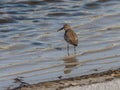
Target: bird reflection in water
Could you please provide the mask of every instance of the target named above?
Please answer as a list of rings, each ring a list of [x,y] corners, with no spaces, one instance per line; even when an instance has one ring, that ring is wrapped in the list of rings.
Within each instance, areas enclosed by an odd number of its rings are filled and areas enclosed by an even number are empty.
[[[76,60],[76,56],[72,56],[74,57],[68,57],[63,59],[65,64],[64,74],[68,74],[71,73],[72,70],[79,64],[77,58]]]

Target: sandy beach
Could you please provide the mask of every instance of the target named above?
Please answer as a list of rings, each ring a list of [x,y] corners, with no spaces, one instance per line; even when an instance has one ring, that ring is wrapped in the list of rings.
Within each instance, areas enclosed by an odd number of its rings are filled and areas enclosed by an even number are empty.
[[[119,82],[120,84],[120,68],[116,70],[111,70],[99,73],[89,74],[91,75],[86,75],[78,77],[71,78],[67,79],[63,79],[62,81],[62,76],[60,80],[54,81],[45,82],[31,85],[26,83],[25,82],[20,84],[21,85],[12,89],[8,88],[8,90],[84,90],[82,89],[87,90],[97,90],[95,89],[100,90],[116,90],[120,89]]]
[[[82,86],[81,88],[81,86],[71,87],[63,89],[64,90],[120,90],[120,85],[119,87],[120,83],[120,79],[115,79],[117,80],[114,80],[107,82],[94,84],[86,86]]]

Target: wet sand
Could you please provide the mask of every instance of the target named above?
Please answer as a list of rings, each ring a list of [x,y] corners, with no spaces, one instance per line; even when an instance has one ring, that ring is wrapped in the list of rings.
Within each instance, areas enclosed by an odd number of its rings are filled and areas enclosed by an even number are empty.
[[[62,76],[58,77],[60,80],[54,81],[45,82],[31,85],[27,83],[24,83],[26,82],[19,84],[21,85],[17,87],[12,89],[8,88],[8,90],[67,90],[74,87],[78,87],[79,85],[79,87],[93,84],[98,83],[105,83],[109,81],[116,80],[114,79],[119,79],[120,77],[120,68],[115,70],[110,70],[98,73],[94,73],[94,74],[87,75],[76,77],[71,78],[67,79],[62,79]]]

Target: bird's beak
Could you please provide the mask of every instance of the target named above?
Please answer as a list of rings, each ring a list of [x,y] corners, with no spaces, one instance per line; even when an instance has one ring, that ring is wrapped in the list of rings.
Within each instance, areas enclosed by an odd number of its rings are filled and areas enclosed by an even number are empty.
[[[57,31],[57,32],[63,30],[65,28],[63,27],[58,30]]]

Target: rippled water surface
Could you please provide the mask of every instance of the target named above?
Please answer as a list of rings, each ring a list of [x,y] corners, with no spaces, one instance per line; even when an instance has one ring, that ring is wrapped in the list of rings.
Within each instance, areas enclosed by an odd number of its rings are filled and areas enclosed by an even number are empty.
[[[86,74],[95,73],[107,70],[112,69],[120,68],[120,0],[1,0],[0,3],[0,85],[1,89],[5,90],[8,86],[13,87],[17,85],[14,82],[14,78],[23,77],[24,81],[32,84],[35,83],[54,80],[58,80],[60,76],[62,78],[67,78],[84,75]],[[79,40],[79,44],[77,48],[77,53],[78,54],[74,55],[74,50],[73,46],[70,46],[70,56],[67,56],[67,52],[66,47],[67,45],[63,37],[65,31],[57,32],[58,29],[62,27],[64,23],[70,24],[73,30],[77,33]]]

